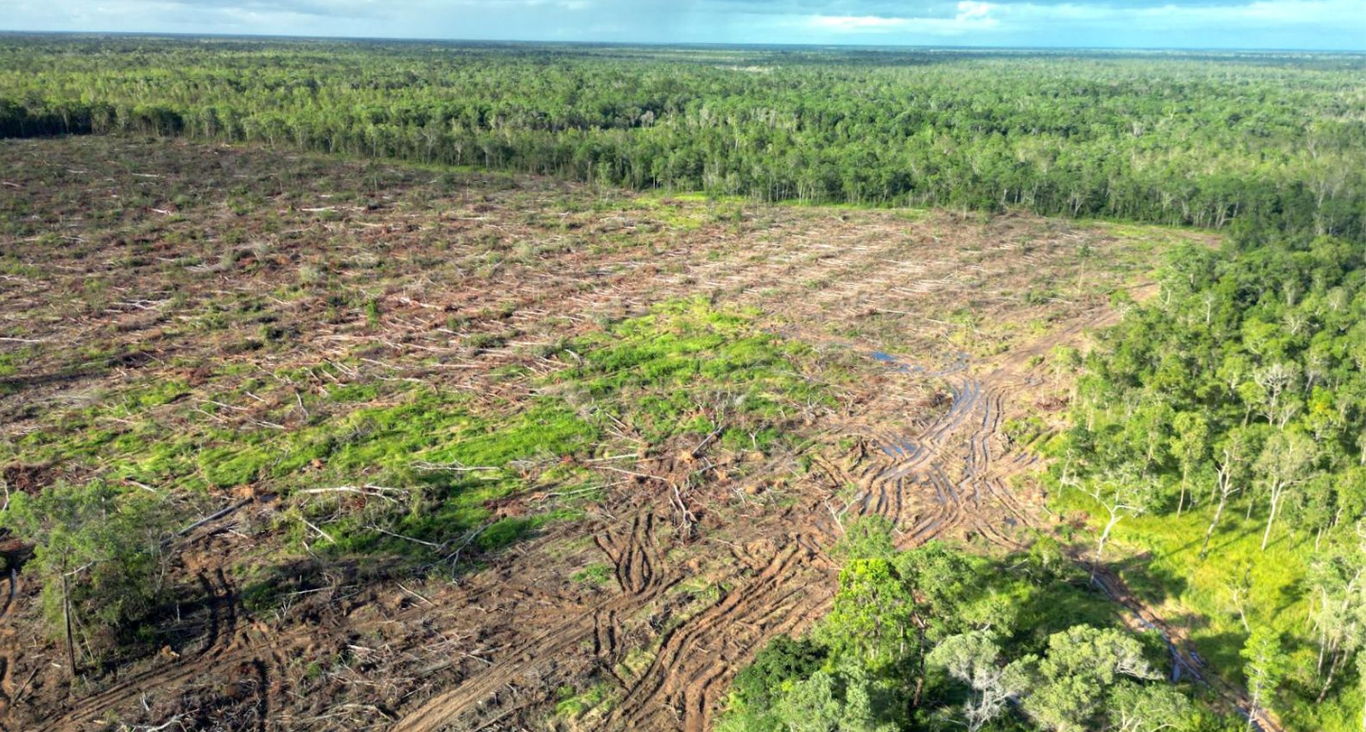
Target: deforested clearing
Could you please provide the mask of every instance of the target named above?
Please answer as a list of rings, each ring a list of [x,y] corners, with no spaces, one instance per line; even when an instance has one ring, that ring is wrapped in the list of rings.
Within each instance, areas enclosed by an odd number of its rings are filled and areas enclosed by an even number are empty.
[[[715,720],[731,681],[773,637],[804,632],[833,602],[839,563],[830,554],[861,516],[885,516],[901,550],[941,539],[1003,557],[1058,527],[1039,490],[1036,444],[1057,433],[1089,335],[1156,291],[1154,269],[1166,250],[1217,244],[1206,232],[1004,215],[798,207],[636,193],[521,175],[449,171],[181,141],[86,137],[1,142],[4,337],[0,344],[0,457],[7,492],[33,504],[55,495],[169,527],[135,623],[127,624],[87,586],[73,636],[79,675],[72,678],[65,641],[42,622],[53,598],[28,578],[32,546],[7,539],[0,722],[11,729],[141,728],[173,719],[186,728],[389,728],[407,730],[533,726],[707,729]],[[1113,576],[1105,581],[1138,613],[1152,613]]]

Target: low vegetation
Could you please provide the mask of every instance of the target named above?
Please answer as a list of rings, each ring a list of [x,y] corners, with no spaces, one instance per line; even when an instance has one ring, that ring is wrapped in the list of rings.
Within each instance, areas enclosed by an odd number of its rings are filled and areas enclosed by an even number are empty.
[[[684,451],[697,456],[712,441],[728,451],[751,451],[760,456],[788,438],[787,424],[828,401],[818,384],[800,374],[803,349],[757,330],[752,314],[715,308],[702,299],[663,302],[650,314],[611,324],[599,335],[563,341],[540,360],[553,368],[544,375],[507,373],[501,379],[526,379],[534,395],[516,404],[480,404],[461,393],[425,388],[350,385],[331,392],[332,413],[289,429],[267,426],[226,431],[214,427],[212,411],[193,421],[195,407],[184,405],[181,426],[171,435],[138,409],[166,404],[166,394],[183,397],[185,385],[173,384],[157,397],[135,387],[107,407],[95,407],[63,421],[61,432],[33,432],[12,445],[13,458],[28,464],[59,464],[76,472],[86,460],[99,459],[95,481],[17,499],[6,521],[15,535],[34,545],[51,594],[69,572],[94,599],[105,622],[117,627],[140,621],[159,597],[149,564],[172,525],[148,519],[157,486],[173,486],[188,497],[245,486],[278,494],[283,502],[278,520],[301,545],[332,553],[411,557],[424,568],[507,546],[521,535],[600,495],[613,453],[644,461],[689,443]],[[518,493],[574,497],[547,511],[499,518],[490,507]],[[49,613],[57,632],[63,628],[64,612]],[[111,491],[110,482],[144,489]],[[124,426],[111,430],[97,427],[116,421]],[[104,579],[104,572],[127,573]]]
[[[126,635],[138,628],[142,620],[170,596],[171,585],[164,542],[172,532],[172,514],[164,503],[142,493],[117,491],[102,481],[80,486],[56,485],[36,496],[18,492],[0,515],[0,527],[33,544],[33,556],[25,563],[25,573],[41,586],[41,606],[51,635],[65,646],[69,663],[100,657],[119,645],[134,640]]]

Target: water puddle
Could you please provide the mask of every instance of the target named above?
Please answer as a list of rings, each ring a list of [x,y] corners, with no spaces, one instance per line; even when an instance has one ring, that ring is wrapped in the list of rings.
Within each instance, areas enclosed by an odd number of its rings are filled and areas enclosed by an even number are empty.
[[[914,458],[919,453],[920,448],[916,442],[908,437],[897,442],[887,443],[882,444],[881,448],[885,455],[896,457],[897,456],[905,458]]]
[[[888,365],[894,371],[898,373],[911,373],[924,375],[930,377],[941,377],[967,370],[970,357],[967,353],[962,352],[953,354],[951,358],[945,361],[938,370],[932,371],[925,366],[906,363],[896,356],[885,351],[873,350],[870,354],[875,361]]]

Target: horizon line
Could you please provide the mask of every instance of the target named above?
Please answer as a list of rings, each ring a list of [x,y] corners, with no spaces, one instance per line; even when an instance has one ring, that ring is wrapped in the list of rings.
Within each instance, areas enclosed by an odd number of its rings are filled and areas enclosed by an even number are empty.
[[[0,36],[103,36],[312,41],[427,43],[440,43],[458,45],[476,45],[604,46],[628,48],[641,47],[668,48],[765,49],[830,49],[876,51],[926,50],[939,51],[1012,51],[1089,52],[1271,54],[1332,54],[1366,56],[1366,46],[1359,49],[1191,47],[1099,46],[1050,46],[889,44],[802,43],[659,41],[554,40],[447,38],[392,36],[320,36],[285,34],[148,31],[15,30],[0,28]]]

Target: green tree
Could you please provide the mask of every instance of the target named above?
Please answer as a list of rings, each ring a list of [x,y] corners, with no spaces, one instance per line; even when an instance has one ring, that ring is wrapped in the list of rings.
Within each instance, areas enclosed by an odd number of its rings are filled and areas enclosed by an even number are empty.
[[[876,514],[871,514],[859,518],[848,525],[842,538],[831,550],[831,556],[842,562],[865,559],[878,559],[891,560],[897,553],[894,543],[893,525],[886,517]]]
[[[1281,644],[1281,640],[1278,633],[1266,627],[1258,627],[1252,632],[1241,653],[1245,662],[1244,671],[1252,698],[1248,718],[1248,729],[1254,729],[1256,722],[1276,691],[1288,669],[1288,659]]]
[[[879,689],[868,673],[859,665],[850,665],[835,671],[816,671],[809,679],[799,682],[782,698],[775,710],[780,729],[790,732],[895,732],[897,725],[885,719],[886,711],[878,705]]]
[[[1287,492],[1303,483],[1311,477],[1311,471],[1317,458],[1317,446],[1311,438],[1296,431],[1278,431],[1268,439],[1255,465],[1256,469],[1263,477],[1270,505],[1267,522],[1260,548],[1265,551],[1279,509]]]
[[[1172,451],[1179,463],[1181,471],[1180,497],[1177,508],[1177,516],[1181,515],[1185,502],[1190,476],[1207,457],[1210,431],[1207,419],[1199,412],[1181,412],[1174,417],[1173,424]]]
[[[1191,714],[1191,704],[1188,698],[1172,687],[1153,684],[1142,684],[1122,682],[1112,691],[1107,702],[1110,729],[1120,732],[1155,732],[1182,727]]]
[[[1075,626],[1049,637],[1047,652],[1042,659],[1027,657],[1012,664],[1013,672],[1028,680],[1023,706],[1027,714],[1042,728],[1059,732],[1081,732],[1085,730],[1104,729],[1110,724],[1109,715],[1118,710],[1111,700],[1113,691],[1136,680],[1152,680],[1159,677],[1143,657],[1142,649],[1137,640],[1113,629],[1099,629],[1088,626]]]
[[[1240,489],[1240,485],[1249,473],[1251,456],[1255,450],[1256,430],[1246,427],[1235,427],[1218,444],[1216,452],[1217,476],[1216,486],[1217,500],[1216,511],[1205,532],[1199,556],[1202,560],[1206,557],[1211,539],[1222,518],[1230,497]]]
[[[1102,562],[1105,546],[1112,532],[1124,517],[1140,515],[1148,511],[1154,498],[1155,485],[1152,478],[1136,474],[1126,465],[1120,465],[1094,478],[1089,479],[1084,490],[1106,513],[1104,523],[1097,532],[1096,547],[1093,565],[1098,566]]]
[[[888,559],[857,559],[849,561],[839,575],[839,586],[830,613],[817,634],[836,654],[853,656],[874,673],[886,672],[906,659],[917,641],[913,629],[915,598]]]
[[[1366,732],[1366,653],[1359,653],[1357,659],[1357,665],[1358,681],[1363,702],[1363,706],[1361,714],[1361,728],[1363,732]]]
[[[986,631],[974,631],[945,638],[928,656],[929,663],[972,687],[972,694],[963,706],[964,724],[970,732],[976,732],[1003,713],[1009,700],[1025,690],[1025,679],[1016,668],[1007,668],[1000,658],[1001,651],[994,637]]]
[[[1317,670],[1326,676],[1316,702],[1322,703],[1332,687],[1338,672],[1353,656],[1366,655],[1366,521],[1358,525],[1358,541],[1331,546],[1317,556],[1311,564],[1307,582],[1311,593],[1311,617],[1315,626],[1319,648]]]

